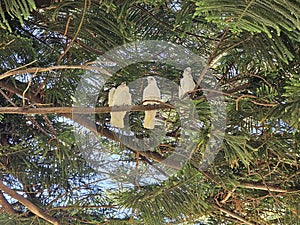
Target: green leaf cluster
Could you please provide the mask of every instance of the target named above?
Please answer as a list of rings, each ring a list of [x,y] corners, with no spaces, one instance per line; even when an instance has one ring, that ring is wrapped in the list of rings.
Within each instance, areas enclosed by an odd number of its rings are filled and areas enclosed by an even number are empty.
[[[9,25],[10,18],[12,18],[16,18],[20,23],[22,25],[24,25],[24,20],[28,19],[32,11],[37,9],[36,8],[35,1],[33,0],[3,0],[2,2],[1,0],[0,16],[1,14],[0,27],[3,29],[8,29],[12,33],[12,29],[10,23]],[[7,18],[8,16],[11,17]]]

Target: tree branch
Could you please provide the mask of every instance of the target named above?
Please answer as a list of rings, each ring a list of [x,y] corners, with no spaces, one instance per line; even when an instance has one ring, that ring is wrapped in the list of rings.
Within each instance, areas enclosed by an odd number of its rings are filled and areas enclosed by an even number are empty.
[[[244,223],[244,224],[251,225],[256,225],[253,223],[248,221],[242,217],[235,213],[220,207],[214,204],[213,207],[219,211],[224,213]]]
[[[4,191],[5,193],[9,195],[13,198],[17,200],[26,207],[33,213],[39,217],[42,218],[47,221],[54,225],[61,225],[61,223],[55,218],[47,214],[41,209],[32,203],[21,195],[16,192],[3,184],[3,183],[0,179],[0,190]]]
[[[109,129],[95,124],[95,122],[88,119],[84,117],[82,113],[72,113],[73,108],[71,106],[68,114],[66,110],[64,113],[57,113],[67,118],[72,120],[82,126],[88,129],[97,135],[100,135],[117,142],[119,142],[128,147],[134,152],[138,152],[142,155],[156,162],[163,163],[171,168],[177,169],[181,169],[182,167],[178,162],[174,161],[170,162],[164,160],[167,159],[157,152],[143,151],[132,145],[131,137],[122,136],[121,140],[111,131]],[[165,103],[162,105],[150,105],[136,106],[137,108],[140,107],[146,108],[153,109],[152,107],[159,107],[170,108],[175,107]],[[38,105],[43,103],[42,99],[36,97],[31,99],[32,103]],[[20,95],[22,95],[23,92],[18,89],[14,89],[13,93]],[[25,98],[29,99],[28,93],[25,93]],[[118,107],[112,107],[117,110]],[[156,101],[160,104],[162,102]],[[2,85],[0,80],[0,86]],[[0,110],[4,108],[0,107]],[[123,107],[121,111],[124,111]],[[12,88],[9,86],[10,90]],[[55,111],[51,113],[56,113]],[[133,106],[129,108],[133,108]]]
[[[2,209],[7,213],[11,215],[13,215],[17,214],[17,213],[9,203],[2,192],[1,190],[0,192],[0,204],[2,205]]]
[[[223,197],[225,198],[221,200],[220,203],[225,204],[226,204],[226,203],[232,195],[234,193],[235,189],[235,187],[233,190],[229,191],[225,197]]]
[[[110,209],[119,208],[115,205],[88,205],[84,206],[86,205],[80,205],[78,206],[74,205],[72,206],[60,206],[54,207],[48,210],[49,211],[61,210],[66,211],[72,209],[105,209],[103,208],[107,209]]]
[[[70,49],[73,45],[78,36],[81,29],[82,28],[86,13],[88,5],[87,7],[87,0],[84,0],[84,3],[82,12],[82,16],[80,20],[80,22],[76,31],[74,35],[74,36],[69,44],[62,54],[60,56],[57,62],[58,65],[60,62]]]
[[[69,65],[71,66],[65,65],[61,65],[57,66],[53,66],[44,68],[38,67],[33,67],[31,68],[18,70],[14,69],[6,72],[0,75],[0,80],[11,76],[16,75],[31,73],[37,73],[50,71],[54,70],[65,69],[76,69],[93,70],[97,71],[106,75],[111,76],[111,74],[107,71],[106,70],[99,67],[94,66],[76,65]]]
[[[174,161],[165,161],[165,159],[167,159],[157,152],[146,151],[142,151],[136,147],[132,145],[131,137],[126,138],[124,135],[119,139],[113,132],[108,129],[104,127],[98,126],[96,126],[94,122],[79,115],[80,116],[73,116],[73,118],[71,114],[62,114],[67,118],[72,119],[73,121],[86,128],[97,135],[100,135],[105,137],[113,141],[119,142],[125,146],[129,147],[132,151],[137,152],[135,153],[139,152],[139,154],[156,162],[162,163],[167,166],[174,169],[181,169],[182,167],[179,163],[173,160]]]
[[[8,83],[2,82],[0,78],[0,87],[1,87],[7,90],[7,91],[20,95],[21,97],[23,92],[14,86]],[[28,92],[25,94],[25,98],[32,102],[38,102],[42,104],[44,102],[41,99],[33,95],[32,93]]]
[[[111,112],[130,111],[144,111],[162,109],[172,108],[174,109],[175,107],[171,105],[162,103],[163,104],[147,105],[137,105],[131,106],[125,105],[123,106],[105,107],[90,108],[84,107],[44,107],[40,108],[20,107],[0,107],[0,114],[51,114],[55,113],[60,114],[90,114],[107,113]]]
[[[209,57],[206,65],[202,71],[199,77],[195,86],[194,90],[198,89],[204,77],[209,69],[214,58],[215,57],[216,57],[217,52],[219,49],[222,43],[225,39],[226,36],[230,29],[226,28],[221,38],[217,44],[214,50],[210,55]]]
[[[267,186],[259,184],[243,183],[242,182],[239,186],[243,188],[254,189],[258,190],[262,190],[274,192],[285,193],[289,192],[288,190],[282,189],[275,187]]]

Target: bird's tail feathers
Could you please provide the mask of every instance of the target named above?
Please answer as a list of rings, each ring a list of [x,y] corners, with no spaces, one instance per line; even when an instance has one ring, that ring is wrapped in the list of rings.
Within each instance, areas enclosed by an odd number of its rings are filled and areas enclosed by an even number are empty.
[[[148,111],[145,111],[144,127],[145,128],[150,129],[154,129],[155,123],[155,118],[157,111],[158,110],[152,110]]]

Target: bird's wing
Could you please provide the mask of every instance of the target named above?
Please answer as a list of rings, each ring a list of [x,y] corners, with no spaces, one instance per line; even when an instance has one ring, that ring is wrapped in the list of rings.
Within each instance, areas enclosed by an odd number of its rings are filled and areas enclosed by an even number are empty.
[[[124,100],[125,105],[131,105],[132,103],[132,99],[131,95],[129,91],[129,87],[127,86],[126,86],[123,91],[122,95],[125,99]]]
[[[182,88],[181,87],[182,84],[178,86],[178,95],[180,99],[184,94],[184,92]],[[180,83],[181,83],[181,82],[180,81]]]
[[[116,89],[115,88],[111,88],[109,92],[108,99],[108,105],[111,106],[112,106],[113,102],[114,94]]]
[[[129,88],[125,85],[120,85],[116,90],[113,97],[113,102],[111,103],[115,106],[126,105],[131,105],[131,94],[129,92]]]
[[[118,86],[116,90],[114,91],[112,100],[111,105],[112,106],[131,105],[131,95],[129,92],[129,88],[125,85],[127,84],[120,84],[122,85]],[[111,112],[111,118],[110,122],[113,126],[121,128],[124,128],[124,118],[126,114],[126,111],[121,111],[123,112]]]
[[[110,114],[111,116],[110,121],[111,125],[116,126],[114,127],[124,128],[124,118],[126,114],[126,112],[111,112]]]
[[[154,129],[155,125],[155,118],[157,111],[158,110],[152,110],[148,111],[145,111],[145,117],[143,127],[149,129]]]
[[[183,87],[185,91],[186,89],[186,92],[192,91],[195,87],[195,83],[192,77],[187,77],[185,78],[184,79],[184,83]]]
[[[160,100],[161,94],[160,90],[157,85],[156,80],[152,77],[151,76],[149,80],[148,78],[148,84],[144,90],[143,93],[143,100]],[[152,110],[150,111],[145,111],[144,128],[150,129],[154,129],[155,125],[155,116],[157,112],[157,110]],[[150,104],[154,104],[157,102],[144,102],[145,105]]]

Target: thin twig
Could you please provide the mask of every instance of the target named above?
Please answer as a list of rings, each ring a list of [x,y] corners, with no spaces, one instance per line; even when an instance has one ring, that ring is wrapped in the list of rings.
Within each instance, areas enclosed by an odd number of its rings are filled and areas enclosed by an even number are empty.
[[[104,208],[108,209],[117,208],[117,206],[115,205],[98,205],[100,206],[94,205],[80,205],[78,206],[75,205],[71,206],[62,206],[54,207],[46,211],[62,210],[77,209],[104,209]]]
[[[57,134],[54,127],[53,127],[52,123],[47,116],[48,115],[44,115],[43,118],[46,122],[50,128],[50,129],[53,134],[53,135],[57,136]]]
[[[226,203],[232,195],[236,189],[234,187],[233,190],[229,191],[225,197],[223,197],[225,198],[221,200],[220,203],[225,204],[226,204]]]
[[[246,75],[249,75],[251,77],[256,77],[262,80],[271,88],[272,88],[272,85],[263,77],[259,75],[251,73],[246,72]]]
[[[139,161],[140,153],[138,152],[136,152],[136,157],[135,155],[136,159],[135,172],[135,180],[134,178],[135,182],[135,185],[138,187],[140,187],[139,180],[139,171],[138,169],[139,165]]]
[[[106,70],[98,67],[93,66],[79,65],[59,65],[57,66],[53,66],[44,68],[38,67],[34,67],[26,69],[20,70],[18,70],[14,69],[6,72],[0,75],[0,80],[14,75],[18,75],[22,74],[33,73],[37,72],[37,73],[50,71],[54,70],[65,69],[79,69],[90,70],[94,70],[109,76],[111,76],[113,75]]]
[[[13,93],[17,95],[22,96],[23,91],[22,91],[13,85],[14,84],[4,82],[0,80],[0,87],[7,90],[9,92]],[[39,98],[35,96],[30,92],[27,92],[24,97],[30,101],[31,102],[40,102],[41,105],[43,103],[42,99]],[[8,96],[7,99],[10,103],[11,101],[9,97]]]
[[[15,39],[13,39],[8,42],[4,44],[5,43],[1,43],[0,45],[0,48],[4,49],[5,47],[9,45],[15,41]]]
[[[256,98],[256,96],[253,96],[251,95],[246,94],[244,95],[239,96],[236,100],[236,111],[238,111],[239,105],[240,98],[241,99],[245,97],[252,98]]]
[[[256,105],[269,107],[273,107],[278,105],[279,104],[273,103],[261,103],[254,100],[251,100],[252,103]]]
[[[200,85],[203,79],[211,65],[212,62],[215,57],[216,54],[225,38],[227,33],[228,33],[229,29],[227,27],[223,34],[221,38],[217,44],[214,50],[210,55],[206,65],[204,69],[202,71],[198,79],[195,87],[194,90],[198,89],[198,88]]]
[[[69,25],[71,20],[71,16],[69,15],[67,20],[65,30],[63,35],[66,36],[69,29]]]
[[[84,3],[82,14],[82,16],[79,24],[75,34],[70,43],[67,47],[65,51],[61,54],[57,62],[58,65],[62,59],[70,49],[73,45],[78,36],[84,21],[85,16],[87,9],[87,0],[85,0]]]
[[[239,186],[243,188],[252,189],[260,190],[264,190],[272,192],[286,193],[289,191],[287,190],[276,187],[273,187],[259,184],[243,183],[242,182]]]
[[[216,205],[213,205],[213,207],[222,212],[242,222],[245,224],[250,225],[256,225],[253,223],[248,221],[244,218],[235,213],[220,207]]]
[[[29,80],[26,88],[25,89],[22,94],[22,102],[23,108],[25,105],[25,94],[28,90],[29,89],[32,82],[32,79],[36,76],[37,72],[37,69],[36,72],[31,76]]]
[[[34,60],[34,61],[28,63],[24,65],[22,65],[16,68],[9,70],[12,71],[16,71],[20,69],[24,68],[30,65],[31,65],[37,61],[38,60]]]
[[[244,95],[239,96],[236,100],[236,111],[238,111],[239,103],[240,100],[245,97],[246,98],[250,98],[254,99],[258,97],[255,96],[246,94]],[[251,100],[251,101],[253,104],[262,106],[271,107],[277,106],[279,104],[273,103],[261,103],[254,100]]]

